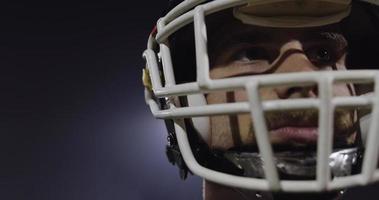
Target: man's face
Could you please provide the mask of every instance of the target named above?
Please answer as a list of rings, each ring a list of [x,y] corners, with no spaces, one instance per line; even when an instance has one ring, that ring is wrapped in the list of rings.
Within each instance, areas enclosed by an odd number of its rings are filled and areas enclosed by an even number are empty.
[[[324,70],[345,70],[345,62],[347,43],[343,36],[338,31],[337,26],[333,26],[314,28],[267,28],[243,24],[235,20],[231,20],[217,30],[211,31],[209,45],[211,69],[210,73],[211,79],[218,79],[242,76],[252,76],[262,74],[273,74],[299,72],[308,72]],[[274,147],[296,147],[315,146],[317,142],[318,110],[297,110],[293,111],[265,113],[270,139]],[[233,147],[252,146],[256,145],[254,126],[249,113],[230,116],[214,116],[210,118],[211,128],[207,143],[211,148],[227,150]],[[283,86],[260,89],[261,100],[270,100],[302,98],[317,98],[318,86],[295,86],[291,87]],[[355,120],[354,111],[336,109],[334,122],[335,143],[346,145],[353,143],[355,139],[355,132],[351,131]],[[241,90],[232,92],[214,92],[206,95],[207,104],[247,101],[246,91]],[[336,84],[333,88],[334,96],[353,96],[354,90],[349,84]]]

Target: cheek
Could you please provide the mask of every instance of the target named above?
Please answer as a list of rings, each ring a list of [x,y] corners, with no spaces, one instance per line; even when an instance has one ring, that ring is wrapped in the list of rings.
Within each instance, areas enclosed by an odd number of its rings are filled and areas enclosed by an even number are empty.
[[[348,69],[346,67],[346,54],[344,54],[337,62],[336,64],[337,70],[344,70]]]
[[[233,146],[233,140],[230,127],[230,121],[229,117],[225,116],[211,116],[210,119],[210,132],[209,141],[207,141],[209,147],[213,149],[227,149]],[[227,101],[227,94],[224,92],[212,92],[206,96],[207,103],[210,104],[219,104],[226,103]]]
[[[222,149],[226,150],[232,147],[247,144],[254,143],[253,138],[253,134],[251,131],[252,124],[250,114],[241,114],[237,115],[233,115],[213,116],[210,117],[210,139],[208,142],[209,146],[214,149]],[[214,92],[210,94],[206,97],[208,104],[219,104],[224,103],[243,102],[247,100],[246,92],[242,91],[236,91],[234,92]]]
[[[217,149],[228,149],[234,146],[246,145],[251,144],[256,144],[251,117],[249,113],[244,114],[225,116],[210,116],[210,139],[207,144],[212,148]],[[248,101],[247,95],[245,91],[239,90],[240,91],[228,92],[215,92],[208,94],[206,98],[209,105],[210,104],[232,103],[235,102],[244,102]],[[263,89],[259,91],[261,96],[264,100],[268,99],[272,99],[275,97],[275,93],[269,89]]]
[[[351,93],[354,92],[349,90],[349,86],[346,84],[342,84],[342,83],[340,84],[334,84],[333,88],[333,92],[334,96],[350,96],[354,95]]]
[[[207,94],[206,99],[207,103],[210,104],[217,104],[226,103],[227,101],[226,97],[226,93],[224,92],[213,92],[209,94]]]

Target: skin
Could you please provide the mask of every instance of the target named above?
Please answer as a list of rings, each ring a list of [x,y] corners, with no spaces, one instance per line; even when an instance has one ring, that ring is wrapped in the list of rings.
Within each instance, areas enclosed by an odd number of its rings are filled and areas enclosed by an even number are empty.
[[[308,72],[324,70],[346,70],[345,61],[347,43],[339,32],[337,25],[314,28],[289,28],[285,29],[261,27],[243,24],[235,20],[225,21],[222,28],[209,32],[211,36],[209,42],[210,60],[211,66],[210,75],[212,79],[220,79],[241,76],[250,76],[270,73],[274,74],[300,72]],[[240,146],[256,146],[253,120],[250,118],[250,114],[242,114],[234,116],[210,116],[211,129],[209,138],[205,141],[211,149],[225,150]],[[285,137],[275,133],[276,126],[294,128],[317,128],[317,111],[292,111],[284,113],[266,113],[267,123],[269,127],[269,138],[274,147],[284,146],[291,148],[315,146],[317,142],[313,139],[297,139]],[[296,86],[288,87],[282,86],[280,87],[261,88],[260,93],[262,100],[273,100],[303,98],[317,98],[317,86],[306,87]],[[205,181],[204,186],[204,200],[243,199],[257,199],[255,191],[244,191],[237,188],[232,188]],[[335,115],[335,139],[346,145],[351,145],[355,140],[355,132],[350,132],[356,119],[354,111],[342,110],[337,110]],[[247,101],[246,92],[241,90],[232,92],[214,92],[206,95],[207,104],[217,104],[221,103]],[[333,91],[333,96],[354,96],[354,88],[346,84],[334,84]],[[261,193],[264,199],[272,199],[268,193]]]

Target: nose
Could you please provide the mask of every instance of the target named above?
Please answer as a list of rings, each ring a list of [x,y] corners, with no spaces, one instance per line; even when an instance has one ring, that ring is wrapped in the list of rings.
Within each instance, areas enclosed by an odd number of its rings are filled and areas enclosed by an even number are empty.
[[[284,73],[303,72],[307,72],[316,71],[317,67],[309,60],[303,50],[302,44],[298,41],[292,41],[283,45],[280,51],[281,52],[279,57],[276,61],[274,65],[276,65],[276,69],[275,73]],[[309,86],[305,87],[301,86],[294,86],[288,87],[286,86],[274,88],[276,93],[280,99],[297,98],[313,97],[317,97],[317,85],[313,86]]]

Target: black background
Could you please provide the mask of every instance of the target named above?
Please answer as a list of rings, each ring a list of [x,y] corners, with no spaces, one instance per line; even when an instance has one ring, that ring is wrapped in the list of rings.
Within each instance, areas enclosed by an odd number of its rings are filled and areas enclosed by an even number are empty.
[[[121,4],[105,4],[85,3],[65,4],[7,3],[0,6],[0,169],[0,199],[13,200],[45,200],[49,199],[59,200],[94,199],[103,200],[126,199],[134,200],[163,199],[201,199],[201,178],[191,177],[186,181],[179,180],[178,170],[167,162],[164,153],[166,134],[163,122],[153,119],[148,108],[144,103],[141,73],[144,63],[141,55],[146,45],[148,35],[166,5],[165,0],[125,2]],[[368,188],[348,191],[349,200],[364,196],[367,199],[376,199],[375,195],[376,185]]]

